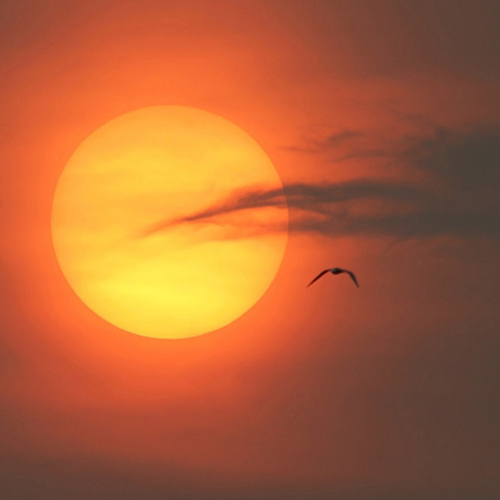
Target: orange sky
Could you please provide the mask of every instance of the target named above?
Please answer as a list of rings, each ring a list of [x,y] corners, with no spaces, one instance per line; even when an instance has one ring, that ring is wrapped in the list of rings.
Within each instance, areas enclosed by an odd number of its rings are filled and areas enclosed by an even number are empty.
[[[0,215],[4,236],[0,244],[0,486],[12,500],[27,498],[234,498],[366,498],[458,498],[494,498],[499,491],[498,370],[498,278],[500,126],[500,39],[495,21],[500,13],[496,2],[436,2],[300,1],[53,1],[9,0],[0,5],[1,194]],[[181,341],[158,341],[121,332],[89,311],[68,286],[55,260],[50,231],[51,201],[59,175],[76,148],[98,127],[121,114],[144,107],[170,104],[196,107],[221,115],[248,132],[268,153],[283,181],[290,202],[291,234],[282,267],[269,291],[257,305],[231,325],[209,335]],[[304,287],[319,270],[337,265],[356,271],[361,289],[331,276],[308,290]]]

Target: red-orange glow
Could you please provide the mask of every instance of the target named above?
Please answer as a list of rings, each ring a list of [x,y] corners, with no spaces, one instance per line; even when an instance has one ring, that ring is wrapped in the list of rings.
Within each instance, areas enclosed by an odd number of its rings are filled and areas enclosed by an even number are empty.
[[[19,498],[200,498],[263,498],[257,493],[235,491],[252,484],[266,498],[317,498],[343,497],[372,483],[392,485],[461,480],[482,486],[498,474],[494,402],[498,401],[494,353],[498,352],[498,243],[497,146],[475,134],[500,123],[497,14],[484,16],[485,2],[403,2],[276,0],[45,0],[0,1],[0,223],[0,457],[0,497],[17,498],[3,487],[21,467]],[[287,192],[288,208],[275,205],[187,223],[167,224],[229,200],[234,190],[265,186]],[[84,492],[80,485],[109,467],[126,489],[129,480],[163,485],[162,494]],[[324,186],[375,184],[412,186],[416,195],[408,202],[404,189],[395,198],[336,190],[322,197]],[[201,109],[203,134],[190,126],[181,132],[166,109]],[[361,288],[334,276],[305,287],[320,270],[336,266],[354,270]],[[40,462],[42,477],[28,494],[22,489],[33,463]],[[192,495],[169,490],[176,480],[188,486],[205,481]],[[58,487],[70,467],[78,476],[75,488]],[[448,164],[448,147],[459,147],[456,166]],[[424,498],[461,496],[428,490]],[[54,461],[54,488],[44,480]],[[289,221],[289,236],[274,229]],[[483,147],[484,154],[468,154],[471,146]],[[391,494],[368,494],[370,498],[391,498]],[[179,144],[166,148],[164,138]]]

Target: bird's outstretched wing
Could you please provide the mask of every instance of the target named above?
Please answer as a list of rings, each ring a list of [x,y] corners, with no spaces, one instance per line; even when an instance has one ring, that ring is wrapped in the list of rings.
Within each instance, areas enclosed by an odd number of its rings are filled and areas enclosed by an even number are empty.
[[[324,275],[330,271],[329,269],[323,271],[312,280],[307,286],[308,287],[310,286]]]
[[[357,287],[359,288],[359,284],[356,277],[353,272],[347,270],[343,271],[346,272],[351,278]]]

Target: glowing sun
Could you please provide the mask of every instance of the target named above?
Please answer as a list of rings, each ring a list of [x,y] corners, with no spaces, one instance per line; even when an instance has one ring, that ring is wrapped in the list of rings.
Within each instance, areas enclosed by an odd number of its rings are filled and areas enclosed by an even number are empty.
[[[189,222],[189,215],[220,205],[236,191],[257,187],[282,190],[281,181],[268,156],[249,135],[227,120],[211,113],[193,108],[173,106],[158,106],[127,113],[105,124],[86,139],[74,153],[60,177],[53,200],[52,221],[53,244],[60,267],[73,290],[88,307],[106,321],[124,330],[147,337],[166,338],[186,338],[208,333],[232,322],[244,313],[262,297],[275,277],[284,254],[288,232],[264,233],[251,229],[269,216],[286,226],[289,217],[286,209],[259,208],[235,211],[225,216]],[[183,223],[161,225],[162,221],[177,220],[188,217]],[[146,231],[159,224],[159,230]]]

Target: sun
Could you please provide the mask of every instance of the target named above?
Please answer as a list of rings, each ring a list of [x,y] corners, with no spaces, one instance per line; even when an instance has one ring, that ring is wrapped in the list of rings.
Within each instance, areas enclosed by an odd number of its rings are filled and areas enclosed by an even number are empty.
[[[231,122],[217,115],[198,109],[176,106],[156,106],[131,112],[110,121],[90,135],[73,154],[62,173],[54,194],[52,214],[52,235],[55,252],[61,269],[72,289],[87,306],[103,319],[123,330],[147,337],[176,339],[197,336],[222,328],[240,317],[262,297],[274,279],[283,258],[288,231],[266,232],[252,230],[252,225],[269,216],[287,228],[288,214],[286,207],[248,210],[232,213],[228,219],[214,217],[170,225],[161,221],[174,221],[222,203],[238,191],[257,187],[282,190],[281,180],[269,157],[249,135]],[[157,225],[158,231],[147,231]]]

